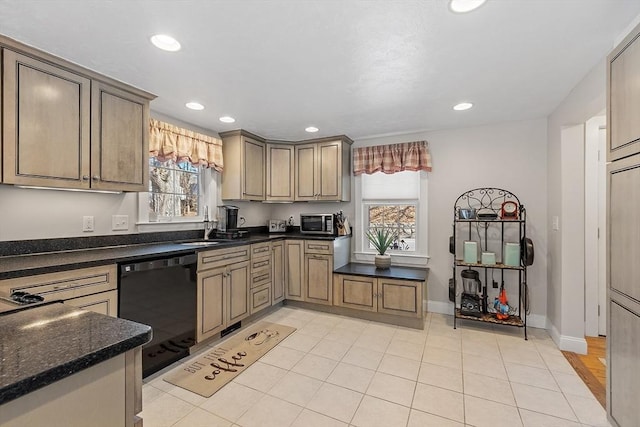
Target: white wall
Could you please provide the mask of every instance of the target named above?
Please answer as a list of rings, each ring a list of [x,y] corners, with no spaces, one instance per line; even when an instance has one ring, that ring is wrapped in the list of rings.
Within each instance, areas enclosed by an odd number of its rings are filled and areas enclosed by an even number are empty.
[[[587,349],[584,340],[584,299],[577,299],[584,294],[584,281],[573,275],[574,261],[562,257],[577,252],[584,254],[583,246],[579,246],[580,239],[574,239],[568,233],[564,233],[564,226],[572,222],[576,214],[576,208],[566,202],[565,198],[573,198],[573,192],[581,192],[580,188],[584,188],[584,175],[580,176],[574,169],[576,164],[584,162],[583,149],[578,145],[571,142],[563,147],[562,140],[562,130],[570,127],[584,124],[587,120],[601,112],[606,106],[605,92],[606,82],[605,58],[603,58],[576,86],[548,118],[548,151],[547,155],[548,177],[548,214],[547,218],[548,230],[548,267],[547,278],[549,289],[547,301],[549,328],[554,339],[562,349],[581,352]],[[551,226],[552,217],[559,216],[560,230],[554,231]],[[580,234],[584,234],[584,228]]]
[[[506,189],[515,193],[528,210],[527,231],[535,243],[536,261],[529,271],[529,282],[531,289],[531,308],[533,316],[529,317],[530,325],[544,327],[546,311],[546,244],[547,234],[546,219],[547,201],[546,138],[547,132],[545,119],[541,119],[471,128],[430,132],[356,140],[353,147],[423,140],[429,141],[433,162],[433,170],[429,175],[429,209],[428,236],[430,276],[428,282],[429,310],[450,313],[453,309],[448,300],[448,281],[452,273],[451,267],[452,259],[448,251],[448,243],[451,232],[453,205],[456,199],[462,192],[477,187],[492,186]],[[335,212],[341,208],[350,219],[354,218],[355,206],[354,201],[347,203],[317,203],[272,205],[274,218],[288,219],[293,214],[297,225],[299,212]]]
[[[138,220],[138,193],[109,194],[86,192],[26,189],[8,185],[0,185],[0,241],[105,235],[135,233],[139,231],[152,231],[202,228],[202,224],[191,224],[183,226],[171,224],[165,224],[141,229],[135,224]],[[152,117],[205,134],[218,137],[215,132],[182,122],[152,111]],[[111,231],[112,215],[129,215],[129,229],[125,231]],[[82,216],[94,216],[95,232],[82,232]]]

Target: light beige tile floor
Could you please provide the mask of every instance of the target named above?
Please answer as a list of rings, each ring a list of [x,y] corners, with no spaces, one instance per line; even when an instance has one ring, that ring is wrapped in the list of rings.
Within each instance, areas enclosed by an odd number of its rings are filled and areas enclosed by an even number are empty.
[[[387,427],[463,426],[476,427],[501,425],[531,427],[566,426],[609,426],[605,412],[564,358],[545,330],[529,328],[529,341],[524,341],[522,329],[461,321],[455,331],[452,327],[452,316],[428,314],[422,331],[284,306],[264,319],[299,329],[243,373],[208,399],[164,382],[162,377],[187,361],[179,362],[146,379],[143,388],[143,417],[145,427],[256,426],[301,427],[330,426]]]

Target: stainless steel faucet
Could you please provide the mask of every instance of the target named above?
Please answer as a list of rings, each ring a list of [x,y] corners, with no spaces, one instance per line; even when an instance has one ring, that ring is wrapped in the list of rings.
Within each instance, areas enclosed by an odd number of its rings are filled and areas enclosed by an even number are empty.
[[[204,240],[208,240],[209,239],[209,235],[213,229],[214,222],[210,221],[209,217],[208,206],[205,205],[204,210],[204,234],[203,238]]]

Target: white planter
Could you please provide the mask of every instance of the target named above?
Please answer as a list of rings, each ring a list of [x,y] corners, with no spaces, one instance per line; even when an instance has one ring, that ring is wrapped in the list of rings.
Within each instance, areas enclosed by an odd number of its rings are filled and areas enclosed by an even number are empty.
[[[387,254],[386,255],[382,255],[376,254],[374,258],[374,263],[377,269],[389,269],[391,264],[391,256]]]

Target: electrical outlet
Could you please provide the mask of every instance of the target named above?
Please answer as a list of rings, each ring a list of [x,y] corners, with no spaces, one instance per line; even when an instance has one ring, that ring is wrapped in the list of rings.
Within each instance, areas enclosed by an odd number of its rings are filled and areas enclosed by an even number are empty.
[[[94,217],[92,216],[83,216],[82,231],[85,232],[93,232],[94,230]]]
[[[498,288],[498,282],[494,280],[493,279],[492,284],[493,288],[496,289]]]
[[[128,219],[128,215],[112,215],[112,229],[113,231],[122,230],[128,230],[129,226]]]

